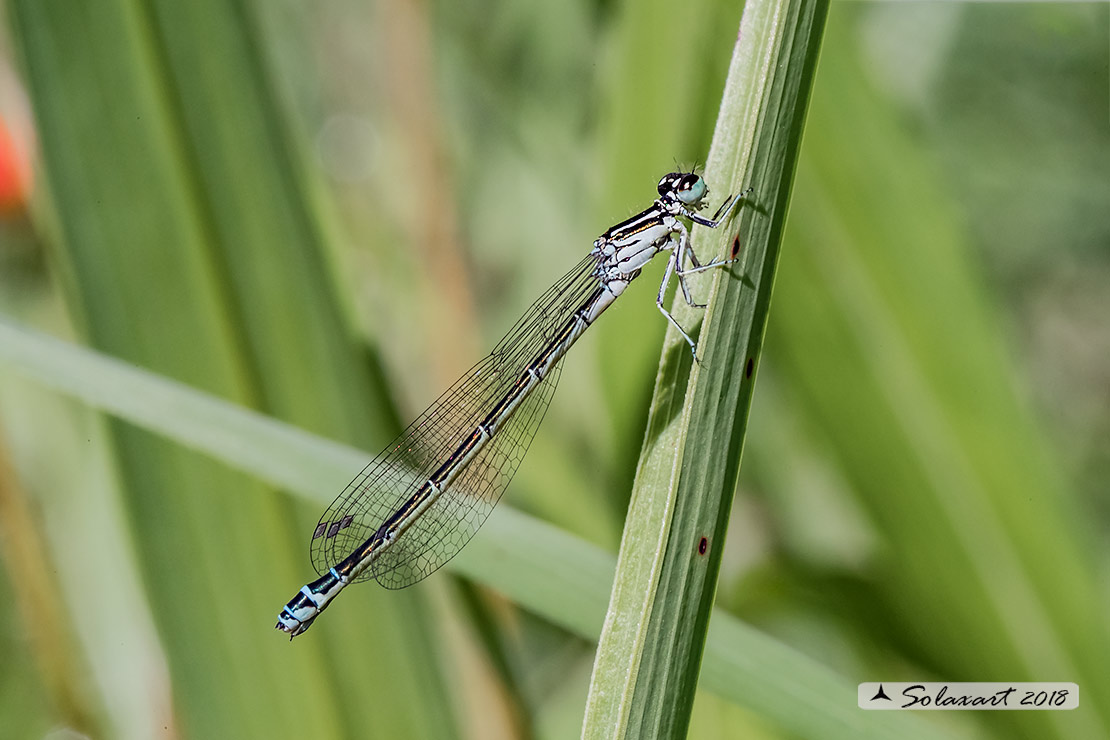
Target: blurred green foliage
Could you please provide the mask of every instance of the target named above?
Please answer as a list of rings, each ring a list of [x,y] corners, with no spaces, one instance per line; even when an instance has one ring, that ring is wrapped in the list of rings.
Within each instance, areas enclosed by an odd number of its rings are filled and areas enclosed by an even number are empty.
[[[42,174],[35,211],[8,217],[0,244],[0,307],[7,314],[372,452],[471,362],[607,226],[644,205],[660,172],[704,157],[741,8],[731,3],[472,3],[111,2],[77,5],[8,0],[8,49],[34,105]],[[957,733],[1004,737],[1107,737],[1110,720],[1103,566],[1108,519],[1110,303],[1110,143],[1106,4],[890,4],[834,4],[823,49],[722,574],[719,604],[854,679],[1076,680],[1082,691],[1077,712],[948,714],[938,719]],[[442,578],[398,595],[366,585],[333,611],[315,642],[284,643],[270,628],[278,608],[311,572],[302,549],[317,512],[236,473],[119,422],[105,421],[5,374],[0,377],[0,413],[19,482],[31,501],[71,624],[55,643],[78,652],[70,691],[58,692],[20,609],[3,609],[0,636],[0,734],[32,737],[61,724],[102,736],[566,736],[578,733],[591,647],[534,617]],[[663,326],[651,301],[656,265],[571,357],[544,429],[509,493],[510,502],[615,550],[640,441]],[[762,719],[705,698],[694,713],[697,736],[781,736]],[[18,605],[25,593],[6,575],[0,593]]]

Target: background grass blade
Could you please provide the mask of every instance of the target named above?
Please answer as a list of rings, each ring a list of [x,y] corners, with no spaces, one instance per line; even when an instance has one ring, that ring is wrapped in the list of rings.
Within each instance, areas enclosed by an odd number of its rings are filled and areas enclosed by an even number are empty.
[[[943,676],[1006,676],[1008,680],[1074,680],[1092,703],[1082,711],[999,716],[991,725],[1027,737],[1100,737],[1108,735],[1106,660],[1110,650],[1092,543],[1048,451],[1050,446],[1029,419],[1021,380],[1007,380],[1013,364],[1004,323],[994,311],[984,275],[991,267],[968,256],[968,223],[958,215],[961,200],[914,135],[901,129],[901,110],[879,103],[865,66],[839,42],[865,31],[865,18],[858,7],[846,6],[830,18],[829,33],[837,52],[823,56],[791,227],[773,340],[781,351],[777,375],[808,410],[807,420],[879,532],[881,572],[857,594],[854,606],[874,629],[900,635],[912,620],[915,639],[935,647],[934,671]],[[868,146],[847,149],[844,142],[856,135]],[[1015,242],[1007,239],[1000,249],[1010,254]],[[960,96],[957,79],[949,95]]]
[[[708,622],[743,441],[754,372],[759,357],[794,169],[827,6],[825,2],[749,2],[745,9],[706,170],[707,179],[722,195],[752,186],[755,192],[738,219],[741,226],[696,234],[702,258],[731,253],[734,233],[743,250],[741,267],[732,274],[715,274],[698,286],[713,297],[701,331],[705,363],[691,369],[680,336],[671,331],[663,355],[605,627],[598,650],[582,737],[684,737],[693,703]],[[680,321],[693,327],[697,315],[676,298],[674,308]],[[699,550],[704,537],[707,552]],[[685,394],[679,390],[689,378]]]
[[[372,446],[385,443],[397,426],[373,363],[346,327],[325,268],[321,234],[295,146],[288,135],[249,3],[114,2],[67,7],[30,2],[8,4],[21,44],[60,238],[58,244],[68,302],[87,341],[120,357],[311,428]],[[259,628],[309,575],[287,543],[301,540],[315,514],[291,509],[257,482],[126,424],[112,423],[111,436],[116,468],[153,615],[167,651],[177,718],[187,733],[199,737],[345,734],[375,725],[382,734],[439,737],[453,734],[444,713],[426,708],[448,706],[433,660],[398,660],[396,672],[368,676],[376,700],[392,709],[383,723],[374,707],[348,693],[353,666],[432,650],[426,635],[405,646],[422,619],[421,596],[413,594],[339,617],[331,642],[318,651],[294,650]]]

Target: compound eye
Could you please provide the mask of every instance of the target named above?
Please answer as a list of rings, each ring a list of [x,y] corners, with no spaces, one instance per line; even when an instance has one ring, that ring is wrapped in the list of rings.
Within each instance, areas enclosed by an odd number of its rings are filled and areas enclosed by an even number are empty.
[[[700,202],[707,194],[707,187],[704,181],[699,175],[693,174],[687,174],[677,184],[676,191],[676,195],[679,200],[685,204],[690,205],[694,205]]]
[[[659,182],[657,188],[660,196],[667,197],[676,192],[678,188],[678,184],[683,175],[676,173],[670,173],[663,176]]]

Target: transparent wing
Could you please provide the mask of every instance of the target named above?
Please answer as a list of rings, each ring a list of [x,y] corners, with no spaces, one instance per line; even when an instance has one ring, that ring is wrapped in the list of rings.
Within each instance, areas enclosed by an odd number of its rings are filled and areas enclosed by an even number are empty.
[[[320,518],[309,546],[313,567],[322,575],[375,533],[384,521],[408,501],[429,477],[472,433],[489,411],[506,394],[535,357],[599,289],[596,258],[588,256],[547,291],[523,315],[488,356],[461,377],[350,482]],[[480,527],[500,497],[524,455],[545,412],[559,377],[554,368],[520,405],[514,414],[410,528],[381,553],[374,567],[362,572],[356,581],[374,577],[388,587],[399,588],[418,581],[451,559]]]
[[[488,442],[486,447],[409,528],[373,562],[373,577],[383,586],[392,589],[404,588],[428,576],[456,555],[470,540],[486,520],[523,459],[545,414],[558,381],[562,366],[557,364],[538,386],[523,402],[503,428]]]

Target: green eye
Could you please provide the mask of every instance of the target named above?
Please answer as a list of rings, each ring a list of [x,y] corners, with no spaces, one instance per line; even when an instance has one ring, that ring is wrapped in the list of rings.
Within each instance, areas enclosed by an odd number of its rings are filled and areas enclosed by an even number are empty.
[[[688,205],[696,204],[702,200],[707,194],[707,187],[703,179],[697,175],[689,175],[681,181],[676,189],[676,194],[679,200]]]

